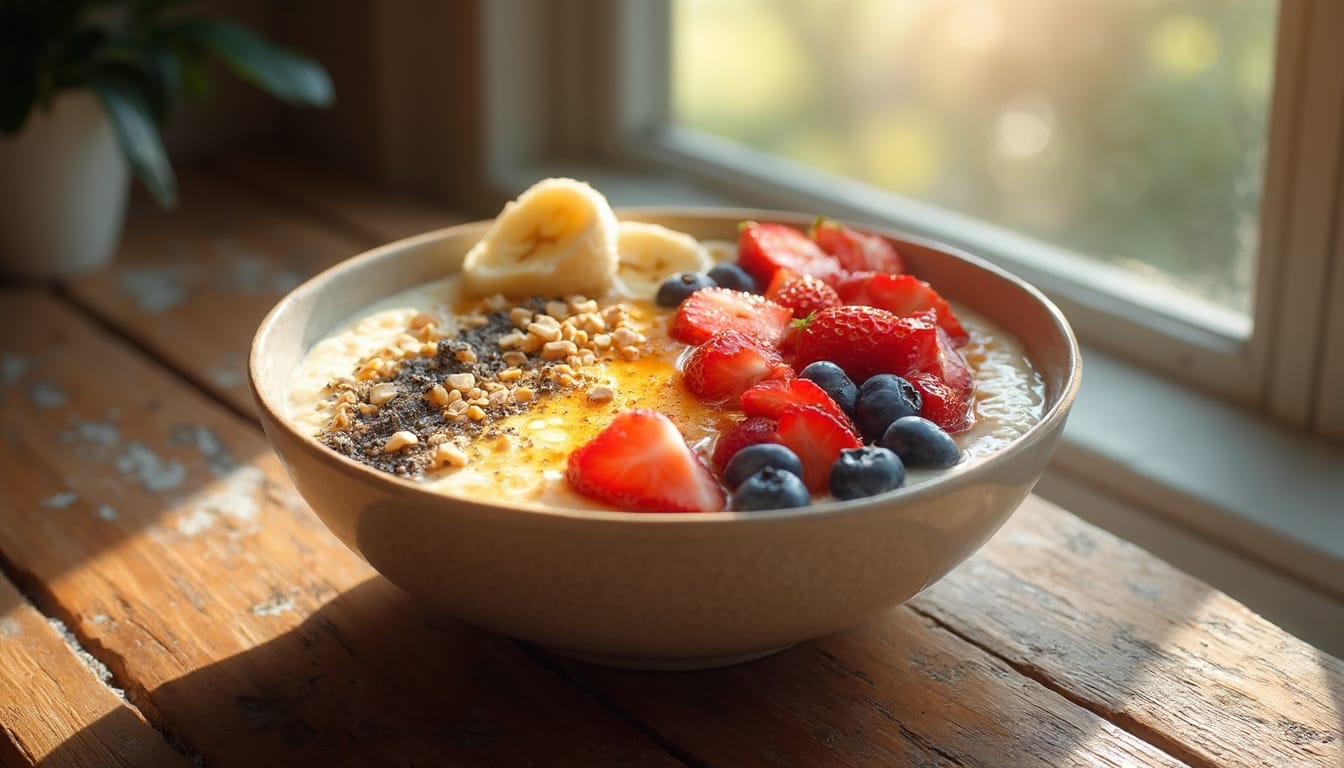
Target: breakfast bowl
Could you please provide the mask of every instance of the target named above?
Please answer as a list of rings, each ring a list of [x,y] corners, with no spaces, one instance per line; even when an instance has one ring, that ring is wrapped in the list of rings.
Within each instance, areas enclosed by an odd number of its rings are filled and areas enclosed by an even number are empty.
[[[1077,341],[1061,312],[1036,289],[1001,269],[949,247],[887,229],[862,227],[893,242],[912,271],[955,305],[974,312],[1017,340],[1036,371],[1038,408],[1030,424],[1005,444],[906,487],[860,499],[821,498],[808,506],[760,511],[637,512],[523,501],[488,493],[458,494],[432,489],[412,477],[388,473],[333,450],[292,419],[286,402],[295,372],[318,342],[370,305],[402,291],[458,273],[468,252],[490,228],[489,221],[437,230],[386,245],[339,263],[293,290],[264,319],[254,339],[249,364],[250,381],[265,432],[303,499],[337,537],[387,579],[425,603],[469,624],[588,661],[629,668],[680,669],[714,667],[754,659],[862,622],[911,598],[956,567],[988,540],[1028,495],[1051,457],[1080,383]],[[736,241],[741,221],[772,221],[807,227],[813,215],[745,209],[616,209],[617,219],[651,223],[706,241]]]

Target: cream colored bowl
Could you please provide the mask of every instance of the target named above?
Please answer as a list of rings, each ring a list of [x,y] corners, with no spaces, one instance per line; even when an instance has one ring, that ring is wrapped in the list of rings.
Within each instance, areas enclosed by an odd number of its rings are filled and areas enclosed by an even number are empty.
[[[352,314],[378,299],[454,272],[486,223],[454,227],[392,243],[338,264],[293,290],[263,320],[253,344],[248,371],[265,430],[302,496],[331,530],[384,576],[413,595],[465,622],[599,663],[643,668],[696,668],[747,660],[853,625],[915,596],[977,550],[1009,517],[1036,483],[1052,453],[1080,383],[1077,343],[1061,312],[1036,290],[995,267],[945,247],[890,232],[914,272],[947,296],[972,308],[1019,338],[1047,385],[1043,419],[1018,440],[999,452],[963,464],[932,481],[868,499],[762,513],[644,514],[506,506],[439,495],[336,454],[296,429],[285,417],[287,379],[311,346]],[[747,218],[807,224],[811,216],[747,210],[646,209],[617,211],[622,218],[658,223],[706,239],[735,239],[737,224]]]

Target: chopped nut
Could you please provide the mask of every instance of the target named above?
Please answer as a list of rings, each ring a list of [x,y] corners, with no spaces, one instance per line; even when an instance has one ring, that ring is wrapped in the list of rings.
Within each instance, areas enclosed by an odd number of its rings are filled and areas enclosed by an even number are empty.
[[[525,353],[529,354],[537,352],[546,342],[542,337],[534,334],[528,334],[522,342],[520,346],[520,350]]]
[[[518,387],[513,390],[513,397],[515,402],[522,403],[530,402],[535,397],[535,391],[528,387]]]
[[[641,357],[641,352],[637,347],[631,346],[627,346],[621,348],[618,352],[622,360],[630,362],[637,360]]]
[[[394,398],[400,393],[395,384],[388,382],[384,382],[376,384],[370,389],[368,399],[371,404],[376,406],[380,406]]]
[[[502,406],[507,404],[512,397],[507,389],[497,389],[488,395],[487,399],[489,406]]]
[[[431,342],[425,342],[421,347],[419,352],[421,357],[431,357],[437,354],[438,348],[438,344]]]
[[[512,367],[501,371],[498,375],[498,379],[502,382],[511,382],[519,380],[522,375],[522,370],[516,367]]]
[[[446,406],[450,401],[448,392],[442,385],[436,384],[429,391],[426,395],[426,399],[432,404],[439,407]]]
[[[527,355],[520,351],[510,351],[503,354],[502,358],[505,364],[516,368],[525,365],[528,359]]]
[[[545,304],[545,310],[546,314],[558,320],[562,320],[568,317],[570,313],[570,309],[567,303],[559,301],[550,301]]]
[[[496,344],[502,349],[513,349],[521,346],[528,337],[519,331],[514,331],[501,337]]]
[[[524,329],[533,321],[533,314],[531,310],[525,307],[515,307],[511,309],[509,317],[511,324],[517,328]]]
[[[639,334],[627,327],[618,327],[612,334],[612,342],[618,347],[623,347],[632,346],[640,341]]]
[[[486,413],[480,405],[472,404],[466,410],[467,417],[473,421],[483,421],[486,417]]]
[[[357,407],[360,413],[365,416],[371,416],[377,414],[379,410],[378,406],[366,403],[360,403]]]
[[[459,373],[449,374],[446,378],[446,384],[454,390],[469,390],[475,386],[475,376],[467,371]]]
[[[392,453],[397,451],[406,446],[418,444],[419,440],[415,434],[409,431],[402,430],[393,433],[389,438],[383,449],[383,453]]]
[[[535,336],[545,342],[555,341],[561,338],[562,332],[559,324],[551,325],[540,322],[533,322],[527,326],[527,330],[530,336]]]
[[[427,326],[440,324],[437,316],[432,313],[421,312],[414,316],[409,323],[409,327],[416,329],[420,329]]]
[[[604,351],[608,349],[612,346],[612,338],[610,334],[604,333],[596,333],[591,339],[593,348],[599,351]]]
[[[450,414],[456,414],[454,415],[464,414],[471,405],[466,400],[458,399],[449,403],[447,410]]]
[[[477,361],[477,356],[474,351],[469,347],[463,347],[455,352],[454,357],[458,362],[467,363],[472,363]]]
[[[597,404],[603,404],[614,400],[615,392],[611,387],[606,385],[598,385],[589,389],[587,393],[587,398],[590,403]]]
[[[596,300],[588,299],[580,295],[570,296],[568,300],[571,312],[575,314],[586,313],[596,313],[599,308]]]
[[[554,360],[563,359],[577,352],[577,347],[572,341],[561,340],[550,342],[544,345],[542,349],[541,356],[543,360]]]
[[[469,463],[469,458],[465,452],[451,442],[443,442],[436,447],[432,457],[435,464],[440,466],[463,467]]]

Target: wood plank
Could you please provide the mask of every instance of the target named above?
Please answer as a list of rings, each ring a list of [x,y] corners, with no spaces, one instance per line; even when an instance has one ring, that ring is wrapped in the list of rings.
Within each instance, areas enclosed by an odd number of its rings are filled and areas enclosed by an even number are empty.
[[[1019,675],[1001,661],[969,645],[908,608],[898,608],[869,623],[753,663],[722,669],[670,676],[599,668],[561,660],[566,673],[616,708],[645,723],[706,765],[859,766],[863,765],[978,766],[1145,766],[1184,765],[1146,742]]]
[[[370,247],[460,223],[467,219],[454,210],[329,169],[301,163],[278,155],[255,152],[247,152],[213,159],[204,168],[213,176],[224,178],[245,188],[257,189],[292,207],[310,212]]]
[[[403,596],[339,543],[297,498],[259,431],[47,296],[0,292],[0,315],[24,320],[0,325],[0,355],[5,373],[0,405],[0,551],[20,584],[42,600],[105,664],[151,722],[214,765],[420,764],[675,765],[674,759],[644,735],[532,660],[513,643],[432,614]]]
[[[255,412],[246,380],[246,360],[252,337],[264,316],[284,294],[321,269],[365,250],[365,243],[337,233],[306,216],[194,173],[184,173],[181,178],[183,208],[171,213],[160,210],[142,193],[133,195],[122,242],[112,264],[98,272],[69,281],[65,288],[71,297],[157,357],[190,376],[199,385],[217,394],[242,414]]]
[[[1033,496],[979,554],[913,601],[912,607],[1078,703],[1192,763],[1225,766],[1344,766],[1344,662],[1291,636],[1223,594],[1142,551]]]
[[[54,626],[23,599],[10,581],[0,576],[0,692],[0,753],[0,764],[56,768],[97,765],[188,767],[188,761],[174,750],[161,735],[148,725],[136,709],[122,700],[69,645]]]

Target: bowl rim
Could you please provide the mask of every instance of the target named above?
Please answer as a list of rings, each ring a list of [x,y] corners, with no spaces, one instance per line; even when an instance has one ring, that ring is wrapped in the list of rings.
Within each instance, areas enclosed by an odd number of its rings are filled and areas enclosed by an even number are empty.
[[[409,494],[416,503],[474,506],[506,513],[557,520],[564,519],[622,525],[716,525],[732,522],[757,525],[822,516],[843,517],[916,505],[926,497],[950,492],[977,481],[981,468],[1001,462],[1061,430],[1081,385],[1081,355],[1076,335],[1061,309],[1034,285],[981,257],[942,242],[883,226],[834,217],[838,221],[871,233],[953,256],[1016,286],[1040,305],[1064,336],[1068,353],[1061,392],[1040,419],[1009,445],[976,459],[964,460],[937,477],[871,497],[849,500],[825,500],[802,507],[766,511],[656,512],[557,507],[534,502],[500,503],[480,498],[428,489],[417,481],[382,472],[332,450],[299,429],[286,417],[284,403],[275,403],[258,383],[262,353],[277,322],[293,305],[321,290],[352,268],[416,246],[438,241],[463,231],[488,228],[492,218],[464,222],[392,241],[366,250],[327,267],[288,292],[265,315],[253,337],[248,356],[248,384],[263,419],[280,429],[331,470],[349,473],[375,484],[385,484],[390,492]],[[759,220],[798,224],[814,221],[817,215],[763,207],[684,206],[625,206],[613,208],[619,220],[639,220],[643,217],[672,218],[708,218],[724,221]]]

